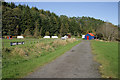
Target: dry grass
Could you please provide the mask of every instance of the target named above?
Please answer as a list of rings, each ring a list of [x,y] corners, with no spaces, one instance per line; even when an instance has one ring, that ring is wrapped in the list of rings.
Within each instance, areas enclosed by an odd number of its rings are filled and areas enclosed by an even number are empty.
[[[31,54],[32,55],[37,55],[38,53],[38,55],[42,53],[44,51],[54,51],[56,47],[57,49],[58,46],[62,46],[60,45],[64,46],[69,43],[72,43],[77,40],[74,38],[70,38],[72,39],[62,40],[56,40],[51,43],[40,43],[34,44],[36,45],[31,48],[30,46],[30,48],[26,47],[23,48],[15,47],[11,52],[13,56],[17,54],[21,56],[27,56]],[[35,53],[37,54],[32,54]]]
[[[34,46],[39,49],[46,47],[45,46],[47,45],[44,43],[38,43]]]
[[[74,38],[69,38],[71,39],[63,40],[57,40],[53,41],[52,45],[53,47],[57,47],[63,45],[64,46],[69,43],[72,43],[77,40]]]
[[[61,45],[63,45],[63,46],[67,44],[66,40],[57,40],[53,41],[52,45],[53,47],[57,47]]]
[[[47,51],[54,51],[54,48],[48,44],[49,45],[47,45],[43,48]]]
[[[40,50],[39,51],[43,50],[50,51],[50,50],[54,51],[54,49],[51,45],[50,47],[50,43],[44,44],[46,43],[38,43],[34,46],[36,47]]]
[[[17,48],[14,48],[13,52],[12,50],[12,55],[16,55],[17,54],[21,56],[24,56],[26,54],[25,50],[24,50],[21,48],[15,47]]]
[[[60,42],[58,41],[53,40],[50,40],[46,41],[39,41],[41,42],[30,44],[32,43],[24,43],[28,45],[13,46],[9,48],[4,49],[3,64],[4,64],[3,67],[4,67],[3,70],[3,75],[2,73],[3,78],[18,78],[23,77],[29,73],[34,71],[37,68],[35,67],[39,67],[46,64],[55,59],[59,56],[63,54],[65,52],[72,48],[74,46],[78,44],[80,42],[78,42],[67,44],[68,42],[65,40],[60,40]],[[53,47],[53,42],[55,46],[56,45],[60,44],[62,46],[55,47],[57,48]],[[16,54],[20,54],[24,56],[19,56]],[[55,51],[51,51],[51,49],[55,49]],[[16,56],[12,56],[13,53]],[[28,54],[28,56],[25,55]],[[16,46],[16,50],[15,48]],[[12,55],[11,53],[12,51]],[[68,45],[65,45],[66,44]],[[66,46],[63,46],[64,45]]]
[[[71,38],[66,40],[68,43],[72,43],[77,40],[75,38]]]

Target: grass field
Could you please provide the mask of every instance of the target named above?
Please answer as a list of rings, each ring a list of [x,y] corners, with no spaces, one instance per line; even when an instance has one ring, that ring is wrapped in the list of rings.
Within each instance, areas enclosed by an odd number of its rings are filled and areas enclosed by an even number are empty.
[[[100,68],[99,68],[103,78],[111,78],[109,77],[114,78],[118,78],[118,42],[107,42],[95,41],[91,41],[91,45],[93,50],[93,52],[95,55],[95,60],[99,63],[101,64]]]
[[[2,55],[1,57],[2,53],[2,46],[1,42],[2,44],[2,39],[0,39],[0,80],[2,77]]]
[[[2,47],[6,47],[4,48],[9,47],[16,47],[16,46],[10,46],[10,42],[20,42],[24,41],[25,42],[24,46],[30,46],[36,44],[34,43],[46,42],[44,43],[49,42],[50,42],[54,40],[57,40],[55,39],[37,39],[33,38],[29,38],[27,39],[3,39],[2,42]],[[17,44],[17,48],[19,46],[20,47],[24,47],[22,45],[18,45]]]
[[[33,39],[35,40],[28,39],[23,40],[25,41],[25,45],[10,46],[9,43],[11,41],[5,40],[3,40],[4,43],[6,42],[6,44],[4,44],[4,45],[3,52],[3,57],[2,59],[3,63],[2,76],[4,78],[18,78],[23,77],[30,73],[31,72],[32,72],[39,67],[42,66],[47,63],[53,60],[67,51],[79,43],[80,43],[80,41],[72,40],[73,39],[69,40],[52,39]],[[17,41],[15,40],[10,40],[13,41]]]

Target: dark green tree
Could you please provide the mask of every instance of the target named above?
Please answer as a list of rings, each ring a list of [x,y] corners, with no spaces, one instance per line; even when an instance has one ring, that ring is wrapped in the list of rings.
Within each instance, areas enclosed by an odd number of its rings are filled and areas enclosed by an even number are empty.
[[[48,31],[44,34],[47,36],[51,35],[50,34]]]
[[[40,29],[40,33],[39,34],[41,39],[42,35],[42,26]]]
[[[31,34],[29,29],[26,29],[24,33],[25,37],[31,37]]]
[[[34,33],[34,37],[37,38],[40,36],[39,33],[39,24],[38,19],[35,23],[35,28]]]

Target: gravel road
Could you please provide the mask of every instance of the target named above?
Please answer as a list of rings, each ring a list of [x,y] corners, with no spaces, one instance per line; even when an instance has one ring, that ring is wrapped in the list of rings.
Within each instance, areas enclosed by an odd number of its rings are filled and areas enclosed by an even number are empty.
[[[83,40],[81,43],[75,46],[69,51],[59,57],[53,61],[41,67],[34,72],[25,77],[26,78],[101,78],[101,75],[99,73],[97,67],[98,69],[99,64],[94,61],[93,58],[93,54],[91,52],[90,42],[88,41]]]

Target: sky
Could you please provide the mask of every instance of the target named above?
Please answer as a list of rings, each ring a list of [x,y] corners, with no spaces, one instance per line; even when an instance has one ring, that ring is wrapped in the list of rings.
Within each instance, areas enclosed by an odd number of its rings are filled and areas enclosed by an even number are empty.
[[[39,9],[50,10],[48,11],[53,12],[59,16],[60,15],[65,15],[69,17],[73,17],[73,16],[77,17],[80,16],[78,17],[86,16],[93,17],[97,19],[101,19],[101,20],[110,22],[114,24],[114,25],[118,25],[118,2],[15,2],[16,5],[21,4],[25,4],[30,6],[30,7],[34,6],[32,7],[37,7]]]
[[[120,0],[6,0],[4,1],[13,2],[119,2]],[[0,0],[2,1],[4,0]]]

